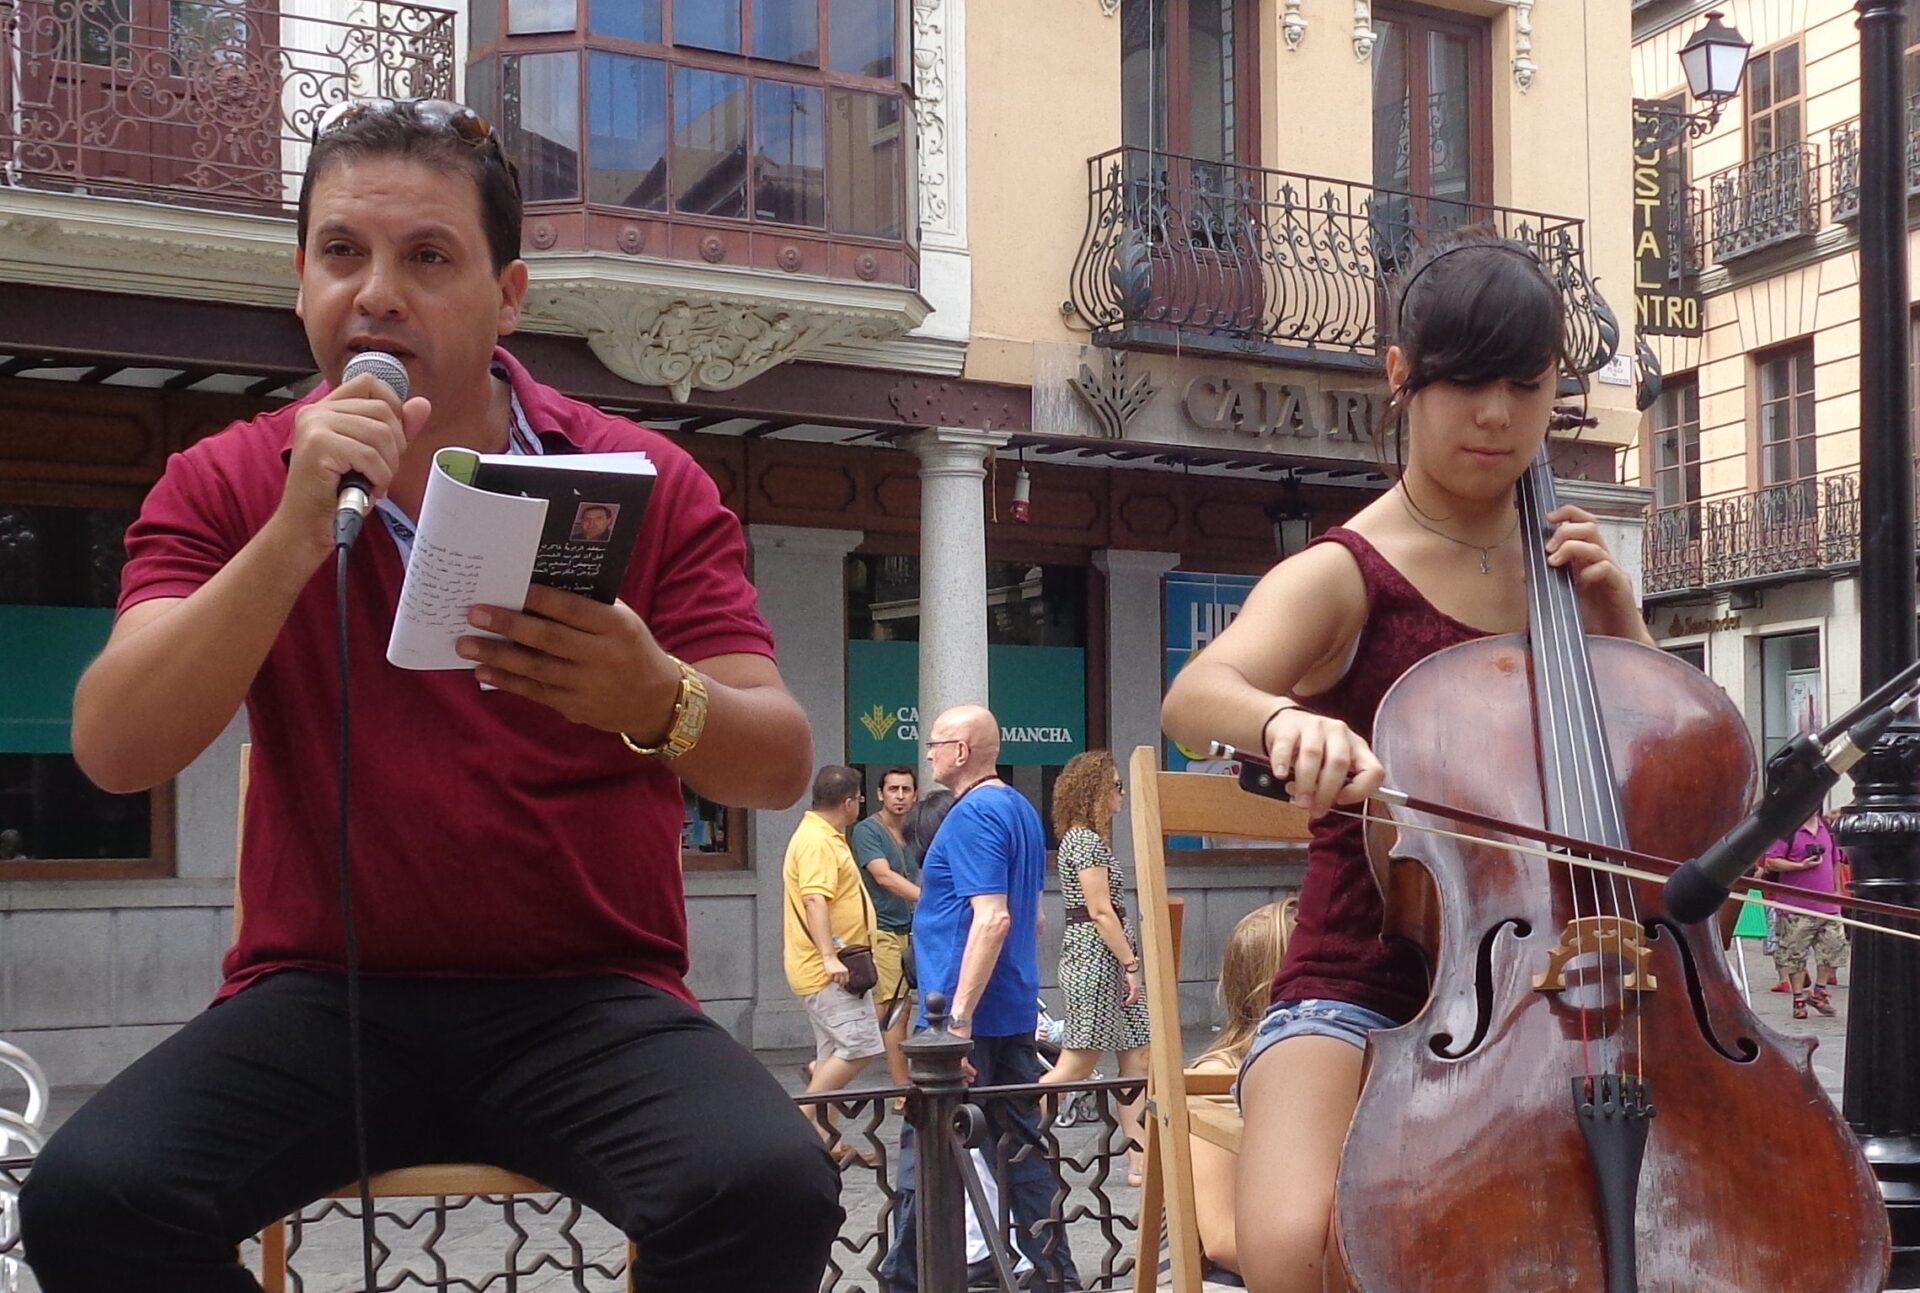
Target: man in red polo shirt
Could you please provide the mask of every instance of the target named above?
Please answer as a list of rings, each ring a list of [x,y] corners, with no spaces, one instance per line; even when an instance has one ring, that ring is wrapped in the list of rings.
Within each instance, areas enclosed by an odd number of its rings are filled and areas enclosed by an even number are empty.
[[[339,703],[331,527],[341,475],[361,471],[380,500],[348,564],[347,621],[353,665],[351,866],[363,987],[364,1073],[372,1169],[429,1161],[484,1161],[521,1172],[584,1201],[640,1243],[636,1290],[814,1291],[840,1220],[836,1174],[818,1138],[766,1070],[698,1009],[685,984],[687,934],[678,854],[682,783],[724,804],[782,808],[803,793],[812,762],[808,723],[782,682],[746,571],[743,534],[701,468],[666,439],[543,387],[495,342],[514,328],[526,285],[517,183],[487,125],[456,104],[367,102],[336,112],[320,128],[300,195],[297,308],[326,385],[304,400],[212,436],[173,458],[130,531],[118,622],[75,695],[73,750],[88,774],[109,791],[136,791],[172,777],[206,749],[245,703],[253,746],[240,885],[244,914],[215,1005],[101,1091],[48,1144],[21,1199],[28,1257],[46,1293],[255,1293],[235,1246],[266,1223],[355,1177],[335,816]],[[464,647],[478,674],[401,671],[383,657],[432,453],[448,444],[516,454],[646,450],[659,470],[633,562],[614,606],[535,587],[523,613],[476,606]],[[368,348],[400,357],[415,395],[403,404],[371,377],[338,384],[348,357]]]

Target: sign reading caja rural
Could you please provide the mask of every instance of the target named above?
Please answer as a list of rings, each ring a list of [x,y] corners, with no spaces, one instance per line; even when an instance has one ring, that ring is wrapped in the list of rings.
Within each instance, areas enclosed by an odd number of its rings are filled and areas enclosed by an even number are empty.
[[[1083,649],[1063,647],[989,646],[989,703],[1001,725],[1001,764],[1017,766],[1060,765],[1085,748],[1085,666]],[[921,717],[918,710],[918,643],[852,641],[848,642],[848,761],[855,764],[886,763],[916,764],[919,755]]]

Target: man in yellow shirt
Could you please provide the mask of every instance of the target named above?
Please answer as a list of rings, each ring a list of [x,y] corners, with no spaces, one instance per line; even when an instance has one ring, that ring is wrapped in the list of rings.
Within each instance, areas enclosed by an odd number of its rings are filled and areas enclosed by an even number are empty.
[[[840,1090],[875,1057],[884,1053],[884,1044],[873,1007],[865,998],[846,991],[848,972],[837,951],[843,946],[873,946],[876,916],[844,833],[859,818],[863,802],[860,775],[852,768],[829,764],[816,775],[810,809],[795,830],[786,851],[782,878],[785,892],[784,967],[791,990],[804,1002],[817,1047],[808,1092]]]

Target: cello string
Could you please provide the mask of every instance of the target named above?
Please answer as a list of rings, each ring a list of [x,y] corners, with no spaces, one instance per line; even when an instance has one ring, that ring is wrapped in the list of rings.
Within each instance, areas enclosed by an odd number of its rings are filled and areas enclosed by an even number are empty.
[[[1573,772],[1567,765],[1573,754],[1562,722],[1568,707],[1561,652],[1552,648],[1556,640],[1563,640],[1554,623],[1556,609],[1555,582],[1545,559],[1545,529],[1539,477],[1545,448],[1519,483],[1517,503],[1530,538],[1523,546],[1535,640],[1530,651],[1541,682],[1545,713],[1537,716],[1540,733],[1553,761],[1552,787],[1562,825],[1576,826],[1575,815],[1567,797]],[[1585,879],[1593,901],[1593,915],[1602,914],[1597,876],[1567,870],[1567,891],[1576,921],[1587,915],[1581,896],[1581,881]],[[1591,1013],[1584,1003],[1578,1007],[1581,1022],[1583,1066],[1589,1082],[1595,1073],[1592,1054]],[[1612,1029],[1604,1008],[1599,1013],[1599,1044],[1604,1063]],[[1578,830],[1561,830],[1560,834],[1590,835],[1590,827],[1583,812],[1577,820]]]
[[[1478,844],[1635,880],[1664,883],[1665,877],[1653,872],[1593,858],[1584,858],[1562,851],[1553,851],[1533,845],[1512,842],[1487,835],[1476,835],[1390,816],[1376,816],[1370,812],[1371,799],[1360,809],[1332,809],[1329,814],[1351,817],[1362,822],[1382,821],[1398,829],[1413,830],[1463,842]],[[1733,894],[1731,899],[1762,907],[1805,915],[1852,928],[1920,942],[1920,931],[1881,925],[1842,915],[1807,911],[1782,900],[1747,894]]]
[[[1554,600],[1565,629],[1559,640],[1572,658],[1566,662],[1573,687],[1580,693],[1584,763],[1587,768],[1593,805],[1605,824],[1598,836],[1619,847],[1626,843],[1626,830],[1603,729],[1590,652],[1570,568],[1562,568],[1554,584]],[[1641,924],[1636,890],[1630,881],[1623,886],[1619,876],[1606,876],[1612,914],[1620,918],[1624,909],[1636,928]],[[1641,989],[1636,980],[1632,1005],[1635,1023],[1635,1062],[1639,1077],[1644,1077],[1644,1011],[1637,994]],[[1550,467],[1543,461],[1539,468],[1543,475],[1542,492],[1550,494],[1553,488]],[[1629,1000],[1624,993],[1618,1000],[1621,1031],[1624,1035]]]

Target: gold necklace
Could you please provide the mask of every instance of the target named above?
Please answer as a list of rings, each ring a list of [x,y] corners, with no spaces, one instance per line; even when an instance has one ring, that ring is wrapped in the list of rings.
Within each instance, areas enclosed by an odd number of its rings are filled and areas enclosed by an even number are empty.
[[[1517,533],[1521,517],[1516,509],[1513,525],[1504,537],[1494,544],[1485,546],[1474,544],[1447,533],[1424,520],[1411,502],[1410,496],[1403,482],[1396,488],[1408,517],[1422,529],[1458,545],[1476,551],[1479,555],[1478,569],[1481,576],[1491,573],[1490,558],[1492,551],[1503,546]]]

